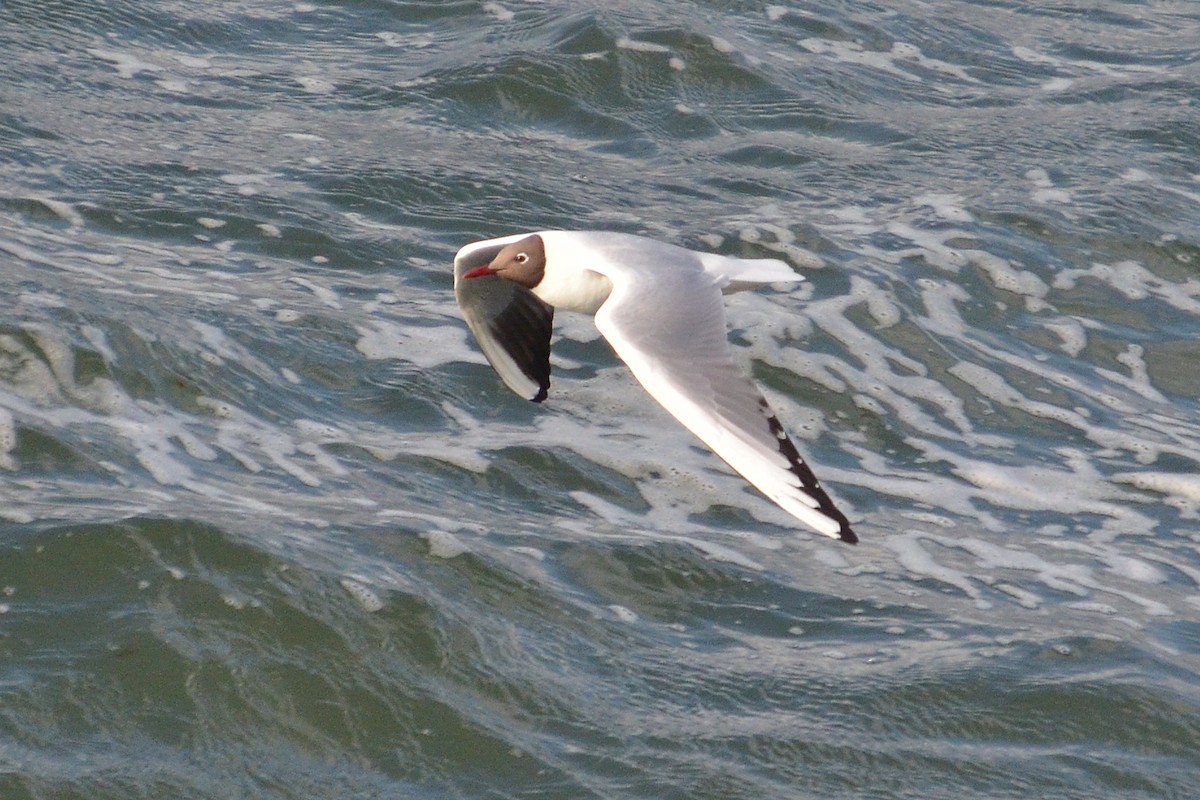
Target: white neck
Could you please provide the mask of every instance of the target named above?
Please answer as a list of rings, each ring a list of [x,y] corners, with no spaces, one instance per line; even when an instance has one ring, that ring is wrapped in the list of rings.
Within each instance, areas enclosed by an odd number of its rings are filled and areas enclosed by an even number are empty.
[[[531,291],[539,298],[557,309],[577,311],[590,314],[594,314],[610,295],[613,287],[609,278],[597,272],[565,263],[548,260],[543,280]]]

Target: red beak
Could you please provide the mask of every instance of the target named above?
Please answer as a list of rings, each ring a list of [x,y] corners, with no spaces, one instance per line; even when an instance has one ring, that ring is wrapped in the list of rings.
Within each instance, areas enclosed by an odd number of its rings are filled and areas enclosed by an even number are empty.
[[[463,279],[467,279],[496,274],[497,271],[492,269],[490,264],[486,264],[472,269],[463,274]]]

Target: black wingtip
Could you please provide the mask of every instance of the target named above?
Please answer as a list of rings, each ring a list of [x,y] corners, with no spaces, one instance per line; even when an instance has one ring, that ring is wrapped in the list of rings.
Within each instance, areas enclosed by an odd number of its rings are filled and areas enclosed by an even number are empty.
[[[548,385],[539,388],[538,393],[532,398],[530,398],[532,402],[541,404],[548,396]]]
[[[859,540],[846,517],[834,504],[832,500],[823,489],[811,469],[802,458],[765,399],[760,398],[759,405],[765,416],[770,430],[777,439],[780,453],[789,461],[791,471],[797,478],[806,492],[817,502],[820,510],[839,524],[838,539],[848,544],[857,544]]]

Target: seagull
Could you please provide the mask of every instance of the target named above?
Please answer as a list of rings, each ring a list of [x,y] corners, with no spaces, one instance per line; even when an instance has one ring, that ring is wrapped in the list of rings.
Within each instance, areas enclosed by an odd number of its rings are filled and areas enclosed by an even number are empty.
[[[454,259],[456,300],[485,357],[510,390],[537,403],[546,399],[550,383],[550,342],[555,308],[594,315],[595,326],[651,396],[760,492],[815,531],[854,545],[858,540],[845,515],[835,506],[795,447],[758,387],[735,365],[728,342],[722,295],[761,285],[805,280],[781,260],[746,259],[695,251],[632,234],[596,231],[539,231],[474,242],[461,247]]]

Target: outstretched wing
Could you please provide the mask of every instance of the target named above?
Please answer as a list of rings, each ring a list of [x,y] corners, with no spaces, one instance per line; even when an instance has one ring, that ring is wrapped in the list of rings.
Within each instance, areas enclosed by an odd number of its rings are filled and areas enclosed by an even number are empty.
[[[486,358],[507,386],[521,396],[539,403],[546,398],[550,382],[550,343],[554,310],[523,287],[495,276],[486,276],[463,280],[463,274],[473,268],[489,263],[512,237],[465,246],[455,257],[455,296],[465,319]]]
[[[596,325],[648,393],[741,475],[781,507],[820,533],[852,544],[858,541],[844,514],[836,508],[794,446],[760,391],[733,363],[728,343],[721,290],[716,278],[705,279],[698,270],[656,271],[653,292],[640,291],[636,271],[609,270],[615,288],[595,317]]]

